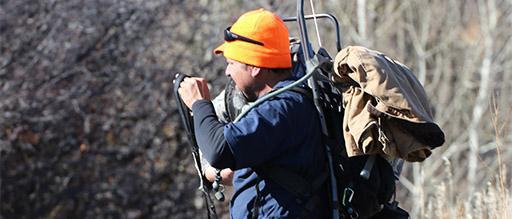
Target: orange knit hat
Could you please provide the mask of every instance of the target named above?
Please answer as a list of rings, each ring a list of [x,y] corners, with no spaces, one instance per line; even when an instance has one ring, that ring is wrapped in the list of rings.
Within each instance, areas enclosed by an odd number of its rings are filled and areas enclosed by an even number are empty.
[[[227,58],[258,67],[271,68],[290,68],[292,64],[289,46],[289,31],[280,17],[269,11],[262,9],[246,12],[230,27],[225,30],[225,42],[214,50],[215,54],[222,54]]]

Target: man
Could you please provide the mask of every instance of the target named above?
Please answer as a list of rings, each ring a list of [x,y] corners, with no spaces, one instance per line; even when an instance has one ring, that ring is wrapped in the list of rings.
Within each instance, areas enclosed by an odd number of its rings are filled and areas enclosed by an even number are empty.
[[[231,218],[257,217],[262,218],[325,218],[328,206],[326,185],[315,189],[315,196],[306,201],[281,186],[265,174],[264,167],[279,167],[290,171],[309,181],[319,179],[325,169],[325,152],[321,140],[321,129],[315,106],[309,98],[298,92],[292,91],[283,92],[253,108],[239,122],[226,124],[219,122],[215,114],[206,82],[203,78],[186,78],[180,85],[179,93],[187,106],[193,111],[196,138],[203,155],[213,167],[221,169],[228,168],[235,170],[233,178],[234,192],[231,202]],[[223,54],[227,61],[226,75],[234,80],[237,88],[244,94],[248,101],[253,101],[294,81],[290,70],[292,66],[288,39],[289,33],[283,21],[276,15],[263,9],[246,12],[230,27],[225,30],[225,42],[213,51],[217,54]]]

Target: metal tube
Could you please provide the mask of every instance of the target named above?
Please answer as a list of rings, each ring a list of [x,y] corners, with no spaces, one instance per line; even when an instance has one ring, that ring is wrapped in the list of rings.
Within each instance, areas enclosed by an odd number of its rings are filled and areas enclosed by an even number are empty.
[[[341,47],[341,32],[337,18],[333,15],[328,13],[320,13],[322,14],[310,15],[306,15],[305,18],[306,20],[310,20],[315,18],[326,18],[330,20],[333,24],[335,28],[336,34],[336,44],[338,53],[342,48]],[[297,21],[297,17],[287,17],[283,18],[284,23],[285,22]]]
[[[310,61],[313,57],[314,53],[308,44],[309,44],[309,40],[304,15],[304,1],[302,0],[298,0],[297,3],[297,18],[298,26],[300,34],[300,38],[301,42],[305,43],[305,45],[303,44],[302,48],[306,63]]]

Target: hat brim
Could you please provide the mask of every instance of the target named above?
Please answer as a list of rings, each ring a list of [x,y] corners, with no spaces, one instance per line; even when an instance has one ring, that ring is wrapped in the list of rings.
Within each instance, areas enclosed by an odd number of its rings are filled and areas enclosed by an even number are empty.
[[[222,54],[223,54],[225,49],[226,49],[227,43],[225,42],[219,46],[215,49],[214,48],[213,53],[217,55]]]

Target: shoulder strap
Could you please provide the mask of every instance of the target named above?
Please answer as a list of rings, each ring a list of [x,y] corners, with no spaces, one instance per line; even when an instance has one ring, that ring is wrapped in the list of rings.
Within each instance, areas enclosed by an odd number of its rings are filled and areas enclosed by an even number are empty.
[[[290,91],[292,91],[301,94],[310,100],[313,100],[313,95],[312,91],[309,87],[303,86],[296,86],[291,88],[290,87]]]

